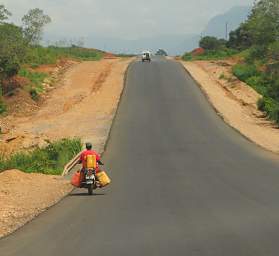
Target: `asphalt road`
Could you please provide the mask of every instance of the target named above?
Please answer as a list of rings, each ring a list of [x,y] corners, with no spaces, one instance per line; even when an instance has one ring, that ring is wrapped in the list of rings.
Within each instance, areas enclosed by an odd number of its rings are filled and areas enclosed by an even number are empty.
[[[85,190],[77,190],[57,205],[12,235],[0,241],[0,255],[40,256],[53,255],[65,256],[74,255],[106,255],[148,256],[152,255],[223,256],[260,256],[279,255],[279,164],[275,156],[262,150],[248,141],[224,123],[215,113],[197,86],[178,63],[161,59],[156,59],[151,63],[134,62],[129,69],[127,83],[104,157],[105,162],[113,181],[112,185],[95,196],[87,196]]]

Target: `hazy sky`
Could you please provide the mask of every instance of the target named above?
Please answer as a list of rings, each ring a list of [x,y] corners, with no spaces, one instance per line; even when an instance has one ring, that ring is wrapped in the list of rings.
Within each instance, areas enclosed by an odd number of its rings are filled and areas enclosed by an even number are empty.
[[[29,9],[37,7],[42,9],[52,18],[52,22],[46,29],[47,33],[55,36],[68,37],[86,37],[90,35],[112,37],[127,39],[135,39],[148,36],[164,34],[181,34],[200,33],[210,18],[218,14],[221,14],[234,6],[252,4],[254,0],[152,0],[0,0],[13,14],[12,22],[19,23],[21,18]]]

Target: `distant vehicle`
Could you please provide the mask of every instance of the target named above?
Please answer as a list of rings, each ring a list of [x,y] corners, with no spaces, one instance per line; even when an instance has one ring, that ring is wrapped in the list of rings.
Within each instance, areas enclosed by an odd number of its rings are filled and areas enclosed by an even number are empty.
[[[148,51],[144,51],[142,54],[142,62],[146,61],[151,62],[151,53]]]
[[[159,49],[156,53],[157,56],[168,56],[167,52],[165,50],[161,49]]]

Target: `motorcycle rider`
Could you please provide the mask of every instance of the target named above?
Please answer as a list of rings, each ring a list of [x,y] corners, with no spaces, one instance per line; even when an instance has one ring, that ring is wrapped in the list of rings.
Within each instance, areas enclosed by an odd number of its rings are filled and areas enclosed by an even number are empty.
[[[86,145],[86,149],[81,153],[79,163],[82,164],[82,170],[81,170],[84,174],[84,170],[87,168],[87,160],[86,162],[87,156],[92,155],[96,157],[97,164],[96,170],[95,170],[97,174],[99,171],[99,167],[98,165],[104,165],[101,160],[101,158],[99,154],[96,151],[92,150],[92,144],[89,142],[87,142]]]

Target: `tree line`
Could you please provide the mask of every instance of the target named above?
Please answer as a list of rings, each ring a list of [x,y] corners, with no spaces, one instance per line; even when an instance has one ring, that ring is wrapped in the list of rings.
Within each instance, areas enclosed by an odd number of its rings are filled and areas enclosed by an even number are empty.
[[[233,72],[238,78],[251,86],[263,96],[258,102],[258,106],[260,110],[264,111],[269,118],[276,121],[279,125],[279,0],[259,0],[255,2],[251,12],[246,21],[241,24],[236,30],[230,32],[229,39],[228,41],[209,36],[201,39],[200,44],[206,51],[213,51],[217,52],[223,49],[227,49],[234,50],[239,53],[242,58],[241,62],[233,67]]]
[[[51,22],[51,18],[48,15],[44,14],[43,10],[37,8],[29,10],[28,13],[23,16],[21,20],[23,25],[19,26],[8,22],[9,17],[12,15],[11,12],[6,9],[4,5],[0,5],[0,77],[1,95],[2,93],[3,86],[3,81],[17,74],[20,68],[20,65],[25,62],[32,48],[39,44],[42,38],[43,29],[47,24]]]

